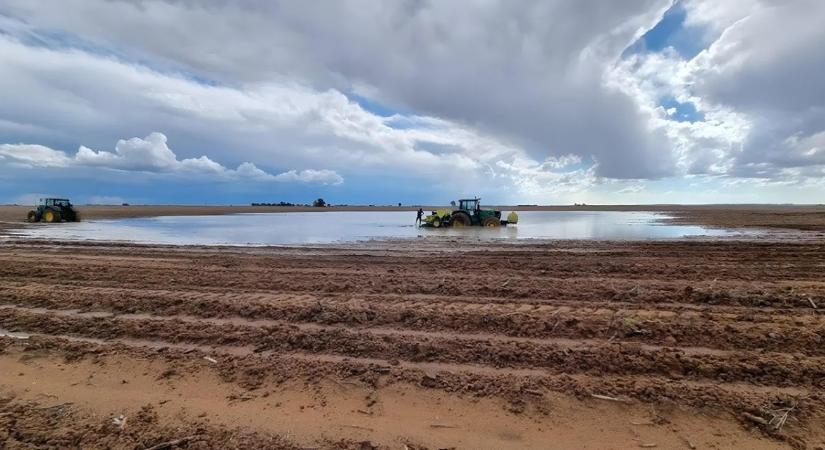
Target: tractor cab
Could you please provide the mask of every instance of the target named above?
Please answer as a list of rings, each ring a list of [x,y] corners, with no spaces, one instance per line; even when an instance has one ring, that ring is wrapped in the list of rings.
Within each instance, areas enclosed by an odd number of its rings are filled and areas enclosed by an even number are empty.
[[[451,222],[453,227],[460,226],[475,226],[496,227],[500,225],[500,211],[490,210],[482,210],[479,197],[470,199],[459,199],[457,210],[453,212]]]
[[[72,205],[68,199],[48,198],[41,198],[39,206],[49,207],[53,206],[62,207],[71,207]]]
[[[468,212],[473,213],[480,210],[480,198],[475,198],[473,199],[460,199],[458,202],[458,209],[464,211]]]

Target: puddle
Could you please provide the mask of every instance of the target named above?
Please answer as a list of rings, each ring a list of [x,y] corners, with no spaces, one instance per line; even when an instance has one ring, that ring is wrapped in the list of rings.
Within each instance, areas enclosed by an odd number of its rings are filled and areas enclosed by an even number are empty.
[[[13,332],[0,328],[0,337],[8,337],[10,338],[23,340],[28,339],[32,336],[31,335],[26,333],[18,332]]]
[[[521,212],[519,225],[498,228],[426,229],[414,226],[415,212],[376,212],[306,212],[259,214],[239,214],[219,216],[170,216],[147,218],[91,221],[56,225],[39,224],[17,231],[18,236],[44,239],[117,241],[150,244],[185,245],[271,245],[324,244],[395,238],[445,237],[481,240],[562,239],[630,240],[681,238],[693,236],[710,236],[719,237],[753,235],[752,231],[747,232],[705,228],[700,226],[671,225],[660,221],[668,216],[646,212],[588,211],[535,211]]]

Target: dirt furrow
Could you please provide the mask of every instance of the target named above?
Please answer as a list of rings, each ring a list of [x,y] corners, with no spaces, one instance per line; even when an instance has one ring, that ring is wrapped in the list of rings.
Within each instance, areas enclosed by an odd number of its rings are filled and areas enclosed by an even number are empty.
[[[657,408],[677,404],[695,418],[699,411],[721,410],[773,436],[794,436],[793,446],[816,445],[824,434],[818,420],[825,415],[825,279],[825,241],[733,241],[567,242],[471,244],[447,239],[313,248],[221,248],[20,241],[0,245],[0,328],[26,334],[0,336],[0,359],[16,369],[4,374],[3,383],[23,396],[31,385],[18,372],[37,377],[42,395],[60,391],[63,367],[89,383],[88,392],[98,388],[95,378],[117,365],[139,360],[149,376],[146,386],[176,387],[197,371],[214,373],[207,390],[243,389],[241,402],[271,394],[282,384],[313,392],[321,382],[335,387],[357,385],[359,394],[340,416],[363,415],[364,399],[396,383],[414,386],[414,394],[393,404],[400,408],[424,394],[438,399],[495,397],[506,400],[508,411],[545,426],[555,393],[598,402],[639,402]],[[793,411],[784,431],[773,429],[770,421],[776,411]],[[122,381],[137,384],[137,377],[111,372],[114,393]],[[318,418],[331,413],[318,396]],[[183,409],[204,400],[181,400]],[[48,372],[45,359],[56,362]],[[223,402],[209,411],[223,411]]]
[[[556,374],[535,370],[516,370],[468,365],[402,361],[390,364],[381,359],[300,353],[257,352],[247,347],[223,347],[191,346],[153,341],[111,340],[86,342],[51,336],[34,336],[25,341],[0,338],[0,353],[7,352],[23,345],[27,353],[58,352],[74,363],[87,358],[98,361],[110,354],[150,359],[161,358],[178,368],[160,376],[174,378],[198,368],[215,369],[225,381],[253,389],[272,383],[283,383],[289,380],[312,380],[331,379],[338,383],[357,383],[372,387],[397,383],[411,383],[427,388],[477,397],[499,397],[509,402],[512,412],[535,407],[544,408],[545,394],[553,392],[571,394],[586,400],[594,395],[606,396],[629,402],[637,400],[659,404],[675,404],[706,409],[723,408],[738,415],[744,412],[763,414],[766,408],[793,405],[798,409],[798,421],[820,414],[825,408],[825,400],[817,390],[800,387],[760,386],[733,381],[697,380],[652,375],[618,374]],[[204,360],[205,356],[214,359],[214,363]]]
[[[800,359],[790,355],[742,353],[735,356],[691,355],[674,348],[647,350],[638,345],[617,344],[601,347],[570,348],[559,344],[543,344],[534,342],[434,337],[425,335],[385,334],[377,336],[365,331],[351,331],[339,328],[302,329],[295,326],[278,326],[258,327],[235,324],[208,324],[178,320],[126,319],[95,317],[65,317],[6,309],[0,311],[0,325],[7,329],[106,338],[128,337],[216,345],[252,345],[262,351],[326,353],[347,356],[434,362],[475,364],[515,368],[541,368],[552,373],[618,373],[653,374],[692,378],[705,378],[773,385],[819,385],[825,383],[825,365],[817,358]]]
[[[10,283],[24,284],[48,282],[58,284],[92,285],[104,287],[126,287],[136,289],[166,286],[197,291],[228,289],[250,291],[328,293],[415,295],[432,295],[451,299],[456,302],[473,302],[480,298],[536,304],[552,303],[557,299],[586,302],[619,302],[652,305],[663,303],[679,303],[698,306],[708,305],[810,309],[812,304],[825,304],[825,284],[820,277],[816,283],[751,283],[744,285],[738,282],[711,279],[700,282],[651,280],[641,284],[636,280],[581,276],[562,279],[538,277],[509,277],[498,274],[487,274],[478,278],[458,273],[433,275],[416,271],[399,276],[386,272],[361,272],[353,275],[330,268],[319,274],[264,272],[257,276],[246,274],[242,279],[236,276],[237,270],[209,273],[196,269],[150,270],[134,267],[113,269],[109,267],[78,267],[64,271],[49,265],[39,267],[17,268],[13,271],[0,269],[0,275]]]
[[[50,293],[21,303],[55,309],[70,307],[125,313],[152,313],[168,315],[193,315],[201,317],[239,317],[354,326],[386,326],[418,330],[492,333],[516,337],[540,337],[606,339],[616,339],[663,345],[697,346],[722,349],[762,350],[825,356],[825,320],[822,316],[807,314],[798,316],[777,313],[782,319],[774,322],[747,315],[727,316],[723,314],[690,311],[677,313],[647,310],[557,308],[519,309],[505,305],[431,304],[411,302],[404,304],[354,299],[344,302],[330,302],[323,298],[293,296],[279,302],[237,299],[237,294],[232,294],[229,301],[220,300],[220,296],[208,295],[208,301],[192,295],[133,296],[127,295],[88,296],[72,301],[73,295],[67,295],[65,300]],[[0,292],[0,297],[4,297],[7,292]]]
[[[598,339],[542,338],[518,337],[479,333],[461,333],[450,331],[430,331],[368,326],[351,327],[347,325],[324,325],[312,322],[301,322],[272,319],[233,317],[207,317],[173,314],[156,315],[145,313],[125,313],[119,314],[108,311],[91,311],[71,309],[55,309],[22,307],[15,305],[0,305],[0,311],[7,310],[28,314],[49,315],[65,318],[91,319],[98,318],[110,318],[120,320],[163,320],[190,323],[204,323],[216,325],[237,325],[247,327],[280,327],[289,326],[303,330],[320,331],[333,329],[356,330],[376,335],[376,338],[387,335],[394,336],[415,336],[433,338],[473,340],[487,340],[499,342],[523,342],[542,345],[555,345],[570,349],[624,344],[640,347],[645,350],[660,350],[676,348],[680,351],[690,355],[703,355],[730,356],[739,350],[723,350],[699,347],[671,346],[660,346],[630,341]],[[761,354],[768,356],[765,351]]]
[[[398,320],[399,315],[412,320],[431,310],[444,311],[455,317],[470,315],[469,322],[480,322],[471,316],[500,314],[505,317],[517,315],[532,320],[552,318],[564,320],[578,320],[598,318],[613,320],[619,317],[677,322],[694,321],[698,319],[716,323],[734,323],[784,325],[814,329],[825,323],[825,317],[815,309],[799,311],[794,310],[761,308],[757,310],[734,307],[684,307],[675,303],[640,309],[638,305],[616,302],[605,303],[560,301],[543,304],[506,303],[477,298],[477,302],[452,302],[440,296],[419,296],[326,294],[251,292],[194,292],[186,290],[147,290],[32,284],[22,287],[0,287],[0,304],[65,309],[103,310],[118,314],[154,312],[166,314],[186,314],[204,317],[224,317],[233,316],[280,320],[314,321],[324,323],[383,325],[404,325],[411,320]],[[503,334],[514,336],[527,334],[523,329],[501,330]],[[452,330],[454,322],[442,324]]]
[[[260,275],[265,273],[311,277],[316,274],[339,270],[341,275],[374,274],[391,270],[400,281],[406,281],[408,273],[430,277],[461,275],[477,279],[491,276],[499,278],[543,275],[549,278],[564,278],[592,274],[607,278],[622,278],[634,280],[684,280],[690,282],[720,280],[772,281],[793,280],[821,281],[822,246],[809,245],[774,244],[763,249],[758,243],[745,250],[734,243],[694,243],[698,250],[691,253],[684,243],[664,243],[630,246],[619,251],[602,251],[599,258],[593,258],[592,252],[559,251],[551,247],[543,251],[517,252],[463,252],[459,255],[438,255],[439,263],[433,264],[432,257],[352,256],[295,256],[288,258],[257,257],[214,250],[210,258],[182,258],[172,263],[167,261],[168,255],[162,252],[148,250],[140,257],[93,259],[62,260],[57,256],[45,265],[42,253],[17,252],[8,260],[0,260],[0,275],[13,276],[17,273],[10,270],[15,261],[30,260],[35,271],[50,265],[57,272],[85,267],[89,269],[105,265],[114,272],[140,267],[160,272],[171,266],[181,269],[195,269],[209,276],[232,269],[240,269],[253,275]],[[691,260],[702,262],[696,265],[684,264]],[[59,247],[53,250],[58,255],[63,251]],[[603,243],[608,249],[615,244]]]
[[[382,303],[415,301],[433,303],[503,305],[508,307],[565,305],[606,306],[617,308],[654,308],[660,310],[696,309],[701,310],[713,308],[716,313],[747,313],[753,315],[781,310],[784,315],[795,308],[808,314],[813,306],[825,301],[825,282],[814,284],[750,284],[747,288],[737,285],[728,286],[726,282],[711,282],[706,286],[681,286],[677,284],[651,281],[642,286],[635,282],[613,280],[601,286],[604,280],[576,278],[563,280],[546,280],[553,290],[542,297],[514,297],[506,295],[492,295],[496,289],[490,289],[490,295],[455,295],[439,292],[395,293],[393,286],[373,281],[372,287],[344,297],[348,299],[355,296]],[[81,282],[69,283],[65,282],[45,283],[41,280],[27,278],[23,279],[7,279],[5,286],[0,286],[0,294],[14,295],[19,292],[44,293],[66,287],[64,295],[103,293],[118,289],[117,295],[138,293],[144,296],[167,294],[182,298],[197,300],[216,296],[241,301],[249,299],[260,300],[268,298],[279,300],[282,295],[302,295],[306,298],[336,298],[333,292],[319,293],[306,288],[270,290],[257,290],[241,287],[231,289],[177,284],[176,290],[158,289],[148,286],[127,285],[117,280],[90,280],[86,283]],[[507,279],[502,284],[510,284]]]

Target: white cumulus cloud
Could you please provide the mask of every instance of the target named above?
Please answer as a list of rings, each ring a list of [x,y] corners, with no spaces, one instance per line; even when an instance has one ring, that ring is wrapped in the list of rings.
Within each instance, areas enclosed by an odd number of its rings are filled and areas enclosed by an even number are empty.
[[[300,171],[292,170],[274,176],[273,178],[280,181],[285,181],[330,184],[335,185],[343,183],[343,178],[335,172],[330,170],[324,169],[318,170],[310,169]]]
[[[134,138],[118,141],[113,152],[103,151],[95,151],[84,146],[80,147],[74,159],[77,164],[88,166],[96,166],[117,169],[156,172],[178,172],[223,173],[227,169],[205,156],[180,160],[168,146],[166,137],[163,133],[153,132],[145,138]]]
[[[6,160],[10,163],[21,166],[56,167],[65,167],[71,163],[71,159],[67,157],[65,153],[41,145],[25,144],[0,144],[0,161]]]
[[[118,141],[113,151],[96,151],[82,145],[73,158],[63,152],[40,145],[20,144],[0,144],[0,158],[6,159],[8,163],[31,167],[89,167],[141,172],[182,174],[214,176],[227,179],[243,179],[263,181],[296,182],[336,185],[343,183],[343,178],[334,171],[325,169],[320,170],[308,169],[300,171],[292,170],[274,175],[266,172],[249,162],[241,163],[237,169],[229,169],[204,155],[194,158],[178,159],[177,155],[168,147],[166,135],[155,131],[144,138],[134,138]]]

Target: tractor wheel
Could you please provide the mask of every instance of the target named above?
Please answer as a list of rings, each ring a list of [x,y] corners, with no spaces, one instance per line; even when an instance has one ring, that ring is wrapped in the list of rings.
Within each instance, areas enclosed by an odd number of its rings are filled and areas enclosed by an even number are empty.
[[[451,223],[452,227],[456,228],[460,227],[471,226],[472,222],[468,214],[459,211],[452,214]]]
[[[436,218],[431,223],[434,228],[438,228],[441,226],[441,222],[440,219]]]
[[[502,224],[501,223],[500,219],[495,217],[489,217],[483,221],[482,224],[483,227],[498,227]]]
[[[32,210],[33,211],[29,211],[27,217],[28,222],[33,223],[38,222],[39,220],[36,211]]]
[[[52,223],[59,222],[61,221],[61,217],[60,212],[49,209],[43,212],[42,220],[48,223]]]

